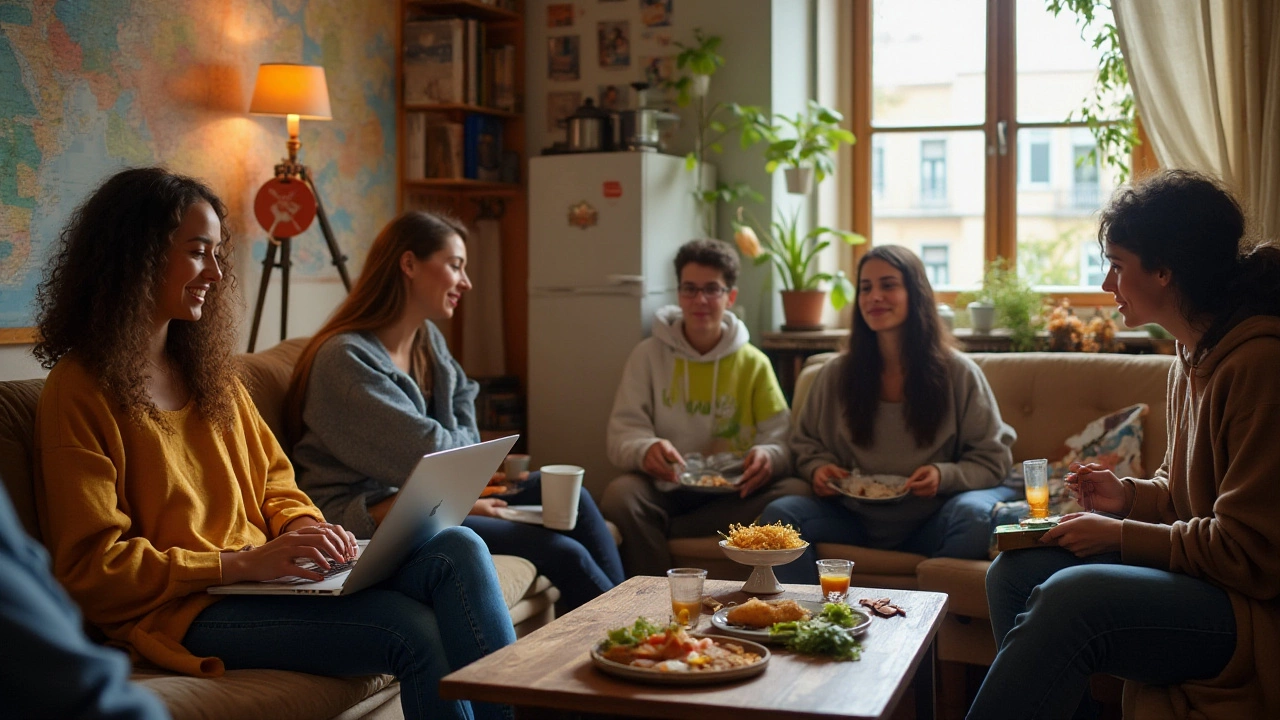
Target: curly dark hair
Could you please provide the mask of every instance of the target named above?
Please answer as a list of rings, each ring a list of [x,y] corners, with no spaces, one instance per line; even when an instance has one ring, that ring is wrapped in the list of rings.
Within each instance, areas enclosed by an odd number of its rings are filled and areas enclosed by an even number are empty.
[[[1197,356],[1209,351],[1241,318],[1256,314],[1280,315],[1280,249],[1270,246],[1253,247],[1246,239],[1246,216],[1239,202],[1219,180],[1200,172],[1170,168],[1118,190],[1101,215],[1097,241],[1104,252],[1108,243],[1125,249],[1137,255],[1145,271],[1168,269],[1181,315],[1203,332],[1194,352]]]
[[[859,261],[858,279],[867,261],[874,259],[884,261],[901,272],[908,299],[907,315],[902,330],[902,346],[900,354],[904,375],[904,416],[918,446],[925,446],[934,440],[949,401],[950,389],[949,352],[955,341],[939,317],[934,294],[922,262],[910,249],[894,245],[879,245],[867,252]],[[845,420],[855,445],[866,447],[874,443],[876,410],[880,401],[881,373],[884,367],[876,332],[866,323],[855,299],[848,355],[841,370],[839,393],[843,402]],[[860,297],[862,290],[860,281],[857,292]]]
[[[685,265],[693,263],[717,269],[721,272],[728,287],[735,287],[739,269],[738,255],[725,242],[714,239],[696,239],[686,243],[679,248],[674,261],[677,279],[678,281]]]
[[[130,417],[147,416],[164,423],[144,386],[148,376],[146,346],[152,335],[157,286],[166,268],[172,233],[178,228],[187,209],[201,201],[210,204],[220,221],[222,241],[215,253],[224,275],[206,294],[200,322],[172,321],[168,329],[166,351],[192,394],[199,410],[213,423],[228,428],[234,419],[236,376],[232,353],[238,317],[226,206],[204,183],[159,167],[124,169],[103,182],[73,214],[65,226],[37,291],[39,340],[33,352],[47,370],[71,352],[98,380],[107,396],[115,398]]]

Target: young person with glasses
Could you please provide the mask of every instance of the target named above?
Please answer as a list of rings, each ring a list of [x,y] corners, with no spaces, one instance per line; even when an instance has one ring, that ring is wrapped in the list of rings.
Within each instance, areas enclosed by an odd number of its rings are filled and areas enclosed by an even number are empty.
[[[602,497],[601,510],[621,531],[623,564],[629,574],[661,575],[672,565],[666,538],[712,535],[736,522],[750,523],[770,501],[789,494],[808,494],[808,484],[787,476],[790,466],[785,440],[789,426],[789,411],[769,361],[760,350],[749,344],[748,328],[729,311],[737,297],[738,256],[724,242],[706,239],[687,242],[675,256],[679,307],[669,306],[656,311],[651,337],[639,343],[628,360],[616,395],[608,429],[608,453],[612,463],[631,472],[612,481]],[[743,457],[743,475],[736,492],[721,494],[698,493],[682,489],[676,479],[687,453],[733,452]]]

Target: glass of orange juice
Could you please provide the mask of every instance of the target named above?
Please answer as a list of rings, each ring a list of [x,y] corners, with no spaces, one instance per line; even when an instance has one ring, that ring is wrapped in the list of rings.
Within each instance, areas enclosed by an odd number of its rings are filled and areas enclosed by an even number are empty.
[[[706,569],[692,568],[674,568],[667,571],[669,583],[672,612],[671,617],[672,621],[685,627],[692,628],[696,626],[700,618],[704,583],[707,573]]]
[[[850,584],[851,572],[854,565],[853,561],[845,559],[821,559],[816,561],[823,600],[827,602],[844,603],[846,599]]]
[[[1049,511],[1049,495],[1046,459],[1034,459],[1023,461],[1024,484],[1027,501],[1030,508],[1030,517],[1034,519],[1043,519],[1048,517]]]

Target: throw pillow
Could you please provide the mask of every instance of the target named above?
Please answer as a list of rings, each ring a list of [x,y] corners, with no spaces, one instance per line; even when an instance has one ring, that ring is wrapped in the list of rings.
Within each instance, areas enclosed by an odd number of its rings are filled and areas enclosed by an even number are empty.
[[[1050,458],[1049,469],[1050,515],[1058,515],[1082,511],[1065,486],[1064,480],[1071,464],[1093,462],[1113,471],[1117,477],[1144,477],[1141,455],[1143,436],[1143,420],[1150,411],[1146,404],[1138,403],[1091,421],[1077,434],[1065,439],[1060,458]],[[1015,523],[1029,515],[1029,509],[1025,500],[997,503],[993,511],[993,526]],[[1015,474],[1020,480],[1021,470],[1020,464],[1015,464]],[[993,535],[992,554],[995,555]]]

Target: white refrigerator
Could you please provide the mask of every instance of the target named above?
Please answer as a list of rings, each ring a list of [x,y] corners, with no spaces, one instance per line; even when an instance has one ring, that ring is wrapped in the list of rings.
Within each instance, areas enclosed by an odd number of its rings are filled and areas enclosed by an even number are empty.
[[[625,362],[635,345],[648,336],[654,313],[661,306],[676,303],[673,259],[679,247],[688,240],[705,236],[694,195],[695,175],[685,169],[684,158],[657,153],[617,152],[541,156],[529,160],[529,378],[527,415],[529,451],[536,466],[565,463],[585,468],[584,484],[598,500],[608,482],[620,472],[606,458],[606,432],[609,415]],[[704,187],[714,187],[714,168],[706,167]]]

